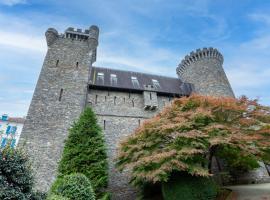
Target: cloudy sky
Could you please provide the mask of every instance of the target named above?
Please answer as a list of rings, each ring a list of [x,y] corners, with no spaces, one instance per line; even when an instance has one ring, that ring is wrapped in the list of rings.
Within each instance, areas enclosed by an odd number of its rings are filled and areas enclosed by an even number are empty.
[[[101,31],[96,66],[110,67],[176,77],[175,68],[184,56],[194,49],[212,46],[218,48],[225,58],[224,67],[233,88],[237,96],[244,94],[251,98],[259,98],[261,103],[270,105],[270,1],[262,0],[162,0],[78,0],[74,1],[62,0],[0,0],[0,114],[6,113],[13,116],[25,116],[27,112],[46,51],[46,45],[44,34],[48,27],[53,27],[62,33],[68,26],[85,29],[94,24],[98,25]]]

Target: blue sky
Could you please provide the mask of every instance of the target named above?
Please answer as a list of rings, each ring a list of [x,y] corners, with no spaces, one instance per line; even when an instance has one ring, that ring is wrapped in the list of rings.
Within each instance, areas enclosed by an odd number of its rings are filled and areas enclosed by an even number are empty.
[[[175,69],[183,57],[191,51],[199,48],[212,46],[218,48],[225,58],[224,67],[233,89],[237,96],[244,94],[251,98],[259,98],[262,103],[270,106],[270,1],[262,0],[162,0],[138,0],[134,1],[128,0],[78,0],[74,1],[62,0],[0,0],[0,113],[6,113],[13,116],[25,116],[27,112],[46,51],[46,45],[44,34],[48,27],[53,27],[62,33],[67,27],[86,28],[95,23],[100,29],[100,38],[96,66],[100,66],[130,70],[176,77]]]

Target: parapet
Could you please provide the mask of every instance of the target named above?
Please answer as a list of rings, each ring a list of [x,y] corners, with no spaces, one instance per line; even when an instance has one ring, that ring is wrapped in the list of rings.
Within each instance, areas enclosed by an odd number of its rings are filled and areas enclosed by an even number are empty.
[[[223,64],[223,57],[221,53],[218,50],[211,47],[209,48],[197,49],[196,52],[192,51],[189,55],[185,56],[185,57],[178,66],[176,70],[177,73],[180,77],[183,72],[184,72],[186,67],[195,62],[202,59],[210,59],[214,58],[220,61],[221,65]]]
[[[98,27],[93,25],[90,28],[83,31],[81,30],[83,29],[75,29],[72,27],[70,27],[65,31],[64,36],[65,38],[69,38],[78,40],[82,40],[93,39],[97,41],[98,41],[99,31]]]

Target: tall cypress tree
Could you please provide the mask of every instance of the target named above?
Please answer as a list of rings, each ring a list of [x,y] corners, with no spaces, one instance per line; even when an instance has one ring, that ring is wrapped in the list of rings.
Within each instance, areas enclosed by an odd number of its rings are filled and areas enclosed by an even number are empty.
[[[94,113],[91,108],[87,107],[81,115],[78,121],[73,124],[69,131],[68,139],[66,139],[61,161],[58,168],[59,178],[72,173],[81,173],[87,176],[91,182],[96,193],[99,194],[103,188],[107,187],[108,177],[108,165],[105,144],[104,137],[102,131],[100,127],[97,123],[97,119]]]

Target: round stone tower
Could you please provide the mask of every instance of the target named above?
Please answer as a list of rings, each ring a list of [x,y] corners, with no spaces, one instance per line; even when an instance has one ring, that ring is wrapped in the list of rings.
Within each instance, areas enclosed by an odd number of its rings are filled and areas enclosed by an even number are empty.
[[[186,82],[194,84],[195,93],[204,95],[219,96],[223,96],[234,97],[234,94],[222,66],[223,62],[223,57],[221,53],[217,49],[209,48],[203,48],[202,50],[197,48],[196,52],[192,52],[183,59],[177,68],[177,73],[180,79]]]

